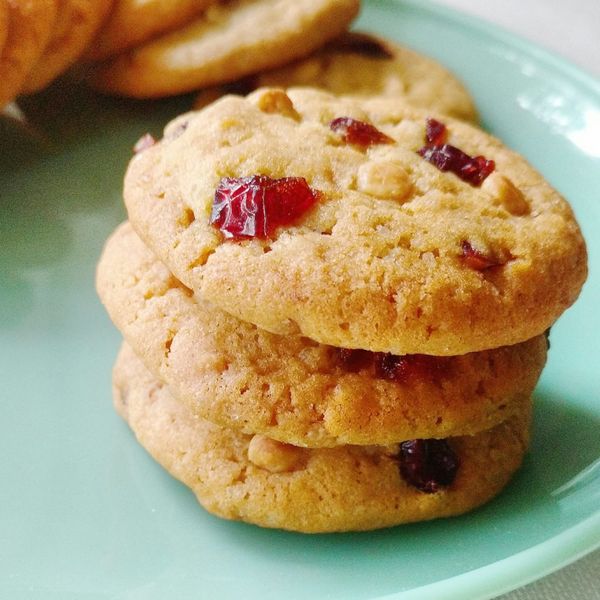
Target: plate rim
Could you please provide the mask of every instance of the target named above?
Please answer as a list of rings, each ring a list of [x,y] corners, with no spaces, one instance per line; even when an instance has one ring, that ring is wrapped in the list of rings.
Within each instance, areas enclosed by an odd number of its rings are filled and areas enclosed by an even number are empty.
[[[596,512],[564,531],[522,551],[479,568],[429,584],[372,598],[375,600],[437,600],[442,597],[446,600],[489,600],[543,578],[577,561],[600,547],[600,507]],[[366,4],[394,4],[401,10],[409,10],[443,20],[453,26],[463,28],[532,57],[535,61],[551,68],[589,95],[600,105],[600,80],[559,54],[489,21],[482,18],[430,0],[366,0]]]
[[[544,577],[582,558],[600,547],[600,507],[594,513],[563,531],[526,549],[478,568],[431,583],[382,595],[373,596],[372,600],[461,600],[487,600],[521,587]],[[365,5],[393,5],[399,10],[407,10],[423,14],[428,18],[440,19],[452,26],[457,26],[487,39],[491,38],[503,45],[529,56],[538,63],[549,67],[573,84],[577,91],[585,93],[600,107],[600,80],[560,55],[484,19],[464,13],[431,0],[365,0]],[[16,591],[0,584],[0,590]]]
[[[446,600],[488,600],[507,593],[539,580],[577,561],[600,547],[600,510],[584,520],[557,535],[513,555],[473,570],[423,586],[374,598],[371,600],[432,600],[442,598]]]
[[[487,38],[492,38],[508,46],[515,47],[553,68],[566,74],[570,79],[574,79],[584,87],[588,87],[600,102],[600,79],[555,51],[544,47],[518,33],[512,32],[500,24],[495,24],[481,17],[463,12],[457,9],[439,3],[435,0],[363,0],[367,4],[381,4],[385,3],[397,5],[401,9],[407,9],[417,13],[429,13],[436,18],[440,16],[458,26],[475,31]]]

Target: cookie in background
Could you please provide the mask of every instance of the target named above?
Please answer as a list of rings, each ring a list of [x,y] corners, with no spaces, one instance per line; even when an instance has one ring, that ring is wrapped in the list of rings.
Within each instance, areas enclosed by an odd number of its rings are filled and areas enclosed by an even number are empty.
[[[108,15],[113,5],[113,0],[60,0],[56,19],[47,45],[34,67],[27,77],[20,93],[33,93],[43,89],[75,63],[87,47]]]
[[[97,61],[104,60],[138,45],[166,32],[171,31],[186,24],[205,10],[209,5],[214,4],[217,0],[115,0],[113,9],[110,16],[84,57],[85,60]]]
[[[8,32],[8,27],[9,11],[8,0],[0,0],[0,58],[2,53]]]
[[[307,55],[347,29],[359,10],[359,0],[237,0],[209,7],[205,13],[184,27],[141,46],[98,66],[91,75],[91,84],[104,93],[143,98],[170,96],[197,90],[207,86],[229,82],[263,70],[280,66]]]
[[[474,101],[460,80],[438,62],[424,55],[379,36],[361,32],[346,32],[309,56],[277,69],[269,70],[230,84],[212,87],[200,92],[195,103],[195,108],[202,108],[223,95],[231,93],[245,95],[260,87],[278,87],[282,88],[306,86],[319,88],[338,95],[401,97],[417,106],[476,123],[478,119]]]
[[[0,111],[19,94],[28,75],[42,54],[51,36],[57,13],[57,0],[31,0],[20,2],[16,0],[0,0],[0,38],[5,37],[4,45],[0,54]]]

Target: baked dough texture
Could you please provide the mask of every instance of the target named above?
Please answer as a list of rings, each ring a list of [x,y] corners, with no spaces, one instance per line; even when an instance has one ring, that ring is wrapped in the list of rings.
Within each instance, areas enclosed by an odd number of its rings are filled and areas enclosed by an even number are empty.
[[[585,244],[570,206],[523,158],[486,133],[466,123],[437,115],[448,127],[448,143],[473,156],[482,155],[495,161],[495,171],[477,188],[450,173],[439,170],[416,153],[424,144],[426,119],[432,114],[392,98],[359,99],[335,97],[325,92],[302,88],[287,90],[292,105],[282,101],[280,89],[260,89],[245,98],[228,96],[201,111],[181,116],[166,128],[163,140],[132,158],[125,180],[124,194],[130,222],[141,238],[182,283],[200,297],[239,318],[280,335],[300,334],[324,344],[399,354],[456,355],[519,343],[542,334],[576,300],[587,273]],[[220,178],[258,175],[274,177],[303,177],[320,195],[320,201],[293,226],[278,229],[272,239],[227,240],[208,222],[214,197]],[[344,142],[328,125],[336,117],[349,117],[370,123],[394,141],[361,148]],[[473,269],[462,257],[464,242],[501,264],[484,270]]]
[[[519,345],[440,359],[423,371],[398,382],[379,377],[371,361],[354,373],[343,364],[338,349],[298,336],[277,336],[233,317],[202,300],[198,300],[156,259],[127,223],[119,227],[107,243],[98,266],[97,290],[115,324],[154,376],[167,383],[172,391],[194,414],[218,424],[245,433],[259,433],[297,446],[320,447],[347,444],[387,444],[414,438],[439,438],[476,433],[494,426],[518,412],[533,391],[546,359],[546,341],[543,335]]]
[[[460,514],[481,505],[500,492],[520,465],[529,441],[529,403],[524,404],[522,412],[492,429],[473,436],[453,438],[449,442],[461,463],[452,485],[427,495],[407,484],[398,472],[397,446],[343,446],[321,449],[297,449],[275,445],[267,440],[224,429],[196,417],[170,394],[168,388],[151,376],[127,346],[121,351],[114,370],[114,400],[116,409],[127,422],[144,448],[172,475],[191,488],[200,503],[210,512],[226,519],[241,520],[262,526],[310,533],[375,529],[399,524]]]

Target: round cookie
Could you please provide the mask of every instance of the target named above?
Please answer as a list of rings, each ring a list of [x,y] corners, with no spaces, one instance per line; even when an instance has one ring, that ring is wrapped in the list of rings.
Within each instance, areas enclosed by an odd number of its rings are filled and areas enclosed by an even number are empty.
[[[110,17],[95,40],[85,58],[94,61],[103,60],[143,43],[165,32],[173,30],[188,23],[192,19],[201,13],[216,0],[116,0]]]
[[[13,100],[19,93],[28,73],[32,69],[45,47],[50,36],[56,15],[56,0],[7,0],[8,12],[8,29],[6,39],[0,57],[0,109]]]
[[[114,0],[59,0],[58,12],[52,33],[43,53],[32,70],[28,75],[21,93],[31,93],[41,90],[75,63],[96,33],[111,9]]]
[[[306,55],[343,31],[357,14],[359,7],[359,0],[237,0],[210,7],[205,13],[183,28],[145,44],[99,67],[92,78],[92,85],[104,92],[141,98],[168,96],[191,91],[207,86],[234,80],[267,68],[272,68]]]
[[[460,514],[479,506],[499,493],[520,465],[528,444],[529,406],[525,403],[522,412],[494,428],[476,435],[449,439],[448,443],[460,462],[453,483],[432,493],[425,493],[409,484],[400,474],[397,446],[343,446],[326,449],[299,449],[223,429],[193,416],[184,405],[173,398],[166,387],[151,376],[128,348],[123,348],[114,370],[114,402],[117,411],[127,422],[144,448],[172,475],[190,487],[206,510],[226,519],[241,520],[262,526],[310,533],[372,529]]]
[[[219,97],[228,93],[247,93],[259,87],[276,87],[285,88],[301,86],[316,87],[338,95],[402,97],[416,106],[477,123],[477,113],[472,99],[462,83],[451,73],[436,61],[419,53],[380,37],[358,32],[346,32],[308,57],[277,69],[260,73],[236,83],[201,91],[194,108],[202,108]]]
[[[439,438],[471,434],[490,428],[516,413],[532,392],[546,359],[546,341],[543,336],[515,346],[448,358],[396,357],[359,352],[349,353],[297,336],[278,336],[238,320],[192,296],[150,252],[126,223],[109,238],[98,267],[97,284],[99,294],[115,324],[149,369],[200,417],[246,433],[260,433],[297,446],[320,447],[347,444],[387,444],[410,438]]]
[[[9,15],[8,0],[0,0],[0,57],[8,34]]]
[[[437,117],[448,127],[448,143],[473,157],[481,155],[496,162],[494,172],[477,188],[449,171],[443,172],[417,153],[423,147],[428,113],[395,99],[348,99],[309,89],[289,89],[289,99],[282,91],[262,89],[245,98],[229,96],[203,110],[180,117],[165,129],[165,138],[132,158],[126,175],[124,193],[130,221],[140,236],[184,285],[229,313],[282,336],[298,333],[327,345],[401,354],[456,355],[521,342],[543,333],[577,297],[587,273],[585,244],[570,206],[524,159],[481,130],[448,117]],[[276,229],[268,238],[229,239],[209,222],[217,187],[255,175],[273,178],[304,178],[317,202],[291,225]],[[364,148],[347,142],[329,124],[344,116],[374,125],[389,141]]]

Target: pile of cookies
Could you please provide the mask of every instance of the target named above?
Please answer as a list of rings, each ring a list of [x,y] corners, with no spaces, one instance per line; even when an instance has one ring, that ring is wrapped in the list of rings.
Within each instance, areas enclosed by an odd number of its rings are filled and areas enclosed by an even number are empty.
[[[359,9],[359,0],[0,0],[0,110],[19,95],[40,91],[73,66],[77,66],[78,77],[85,77],[96,88],[105,93],[144,98],[172,95],[230,81],[266,69],[280,66],[307,55],[346,30]]]
[[[365,89],[344,97],[312,88],[259,88],[245,97],[228,95],[169,123],[160,142],[146,136],[129,166],[123,188],[129,221],[118,228],[106,244],[97,271],[98,293],[125,340],[114,369],[114,404],[146,449],[173,475],[190,487],[207,510],[221,517],[303,532],[363,530],[463,513],[495,497],[520,465],[529,441],[532,393],[546,360],[548,328],[577,297],[586,276],[586,248],[570,207],[525,160],[476,127],[423,103],[419,109],[400,97],[368,96]],[[442,84],[434,78],[421,86],[431,90]],[[460,98],[454,109],[465,112]]]

